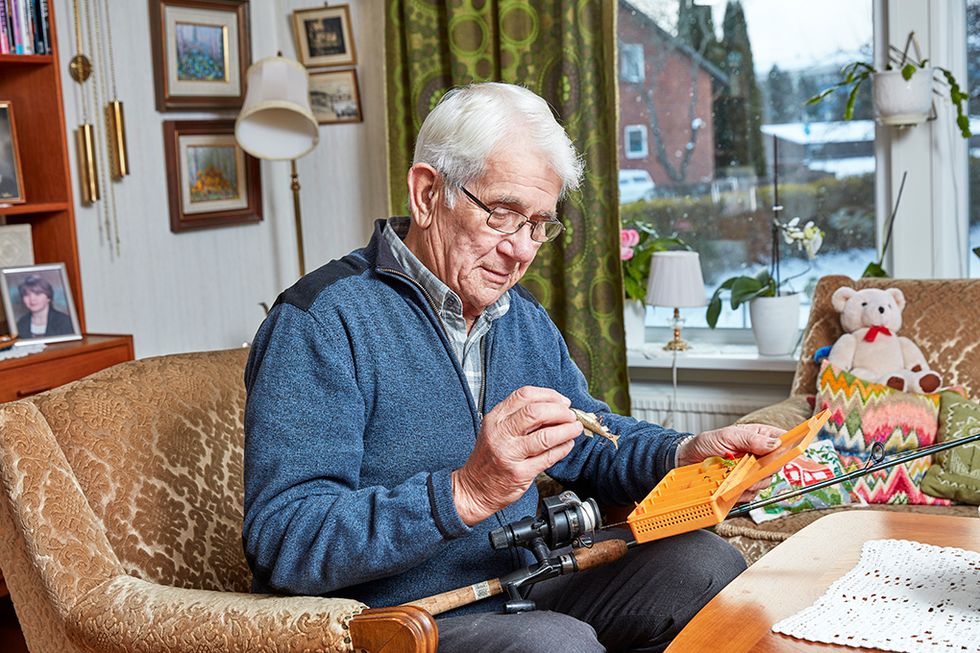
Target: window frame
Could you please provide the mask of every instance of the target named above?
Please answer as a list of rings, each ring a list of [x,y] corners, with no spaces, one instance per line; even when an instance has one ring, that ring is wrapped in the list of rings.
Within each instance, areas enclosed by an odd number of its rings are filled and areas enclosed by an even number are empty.
[[[884,263],[893,278],[952,278],[969,276],[969,208],[968,142],[959,135],[953,108],[937,99],[937,118],[914,128],[899,130],[875,124],[875,178],[876,248],[880,248],[904,171],[908,176],[893,230],[892,241]],[[874,61],[879,68],[884,66],[888,43],[903,43],[909,31],[915,31],[925,57],[944,64],[964,84],[967,76],[966,57],[965,3],[930,0],[919,3],[903,3],[898,0],[872,0]],[[685,327],[691,339],[709,343],[742,344],[752,341],[750,328],[725,328]],[[648,312],[646,326],[647,344],[670,340],[671,327],[653,323]]]
[[[620,49],[623,55],[620,66],[619,77],[620,80],[633,83],[641,83],[645,81],[645,52],[643,43],[631,43],[621,42]],[[638,74],[627,74],[635,71],[627,71],[628,63],[630,67],[635,68]],[[626,57],[627,52],[633,53]],[[635,56],[638,52],[638,58]]]
[[[648,158],[649,154],[649,137],[646,125],[638,124],[624,126],[624,152],[627,159],[634,160],[639,160]],[[642,151],[635,151],[631,150],[630,132],[641,134]]]

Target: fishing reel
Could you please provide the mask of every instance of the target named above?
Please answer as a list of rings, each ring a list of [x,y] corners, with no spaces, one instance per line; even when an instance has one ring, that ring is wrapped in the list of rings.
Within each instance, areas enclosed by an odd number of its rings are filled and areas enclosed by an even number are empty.
[[[490,545],[495,551],[519,547],[529,549],[538,563],[515,571],[501,579],[501,585],[510,598],[505,605],[505,613],[517,613],[536,609],[534,603],[526,598],[526,592],[534,583],[578,570],[578,566],[572,554],[554,555],[553,550],[569,546],[576,547],[591,546],[595,529],[602,527],[598,504],[592,499],[580,500],[574,492],[566,491],[556,496],[543,498],[539,517],[528,517],[493,530],[489,534]]]

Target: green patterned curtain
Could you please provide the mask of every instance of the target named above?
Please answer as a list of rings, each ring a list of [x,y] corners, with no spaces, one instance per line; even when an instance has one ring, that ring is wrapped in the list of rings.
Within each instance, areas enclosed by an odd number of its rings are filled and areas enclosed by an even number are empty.
[[[607,402],[615,412],[628,413],[629,403],[623,325],[622,275],[619,257],[619,211],[617,201],[617,115],[615,60],[615,2],[598,0],[388,0],[386,23],[386,46],[390,200],[394,213],[407,214],[406,176],[414,150],[414,139],[426,115],[450,87],[483,80],[522,84],[545,98],[556,110],[587,166],[582,188],[567,199],[559,210],[568,230],[560,241],[543,246],[522,283],[539,299],[563,333],[575,361],[587,377],[593,395]]]

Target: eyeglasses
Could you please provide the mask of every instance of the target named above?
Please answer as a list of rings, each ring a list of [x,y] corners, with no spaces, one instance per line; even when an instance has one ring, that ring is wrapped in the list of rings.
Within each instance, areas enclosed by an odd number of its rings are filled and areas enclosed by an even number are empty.
[[[564,231],[565,227],[561,222],[555,219],[533,220],[518,212],[501,207],[490,208],[471,193],[465,187],[459,186],[463,193],[477,206],[488,213],[486,222],[488,226],[497,231],[508,235],[517,233],[524,225],[530,223],[531,239],[540,243],[553,241]]]

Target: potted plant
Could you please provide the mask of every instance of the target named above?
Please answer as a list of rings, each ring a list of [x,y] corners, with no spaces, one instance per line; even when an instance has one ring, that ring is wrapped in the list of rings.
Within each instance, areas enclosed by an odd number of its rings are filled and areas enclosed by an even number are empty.
[[[795,278],[804,275],[808,269],[793,277],[782,279],[780,271],[780,238],[788,244],[795,244],[812,261],[822,245],[824,233],[810,221],[800,227],[800,218],[796,217],[784,224],[775,219],[772,223],[772,253],[769,267],[753,275],[738,275],[725,280],[714,292],[708,304],[706,318],[709,326],[715,329],[722,307],[722,295],[728,292],[731,309],[738,309],[744,302],[749,304],[751,322],[759,353],[765,355],[783,355],[791,353],[795,346],[798,327],[800,299],[798,292],[787,291],[786,286]]]
[[[653,252],[674,249],[689,249],[687,245],[676,236],[662,237],[651,224],[637,221],[625,224],[621,231],[621,259],[625,293],[624,314],[624,324],[627,348],[639,348],[645,343],[645,297]]]
[[[963,91],[954,75],[946,68],[928,65],[928,59],[922,59],[914,31],[909,36],[904,50],[900,51],[890,45],[890,50],[900,54],[893,68],[890,62],[884,71],[877,70],[871,63],[860,61],[851,62],[842,68],[840,81],[809,99],[807,105],[817,104],[833,92],[846,90],[848,94],[844,114],[845,121],[852,118],[857,95],[864,82],[871,79],[876,118],[880,123],[890,125],[908,125],[920,123],[928,119],[932,105],[932,96],[937,73],[949,89],[948,95],[957,112],[956,123],[965,139],[972,135],[964,103],[968,101],[970,95]],[[912,58],[908,52],[910,44],[914,44],[919,58]]]

